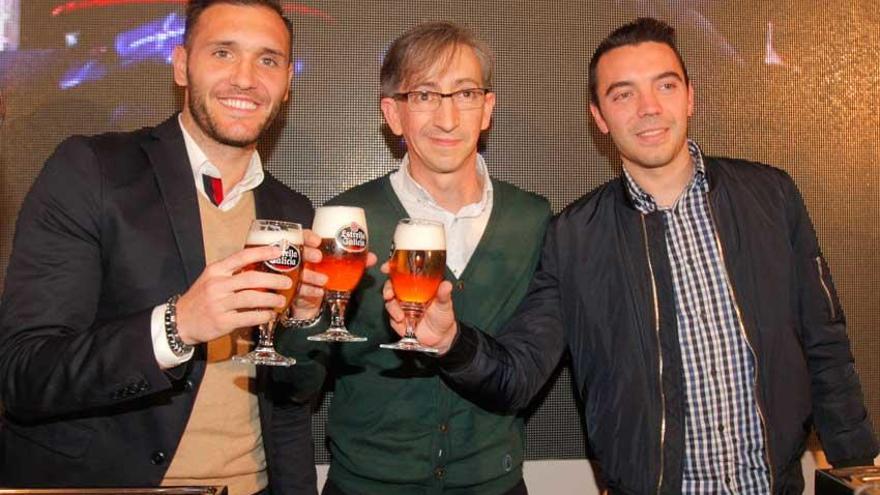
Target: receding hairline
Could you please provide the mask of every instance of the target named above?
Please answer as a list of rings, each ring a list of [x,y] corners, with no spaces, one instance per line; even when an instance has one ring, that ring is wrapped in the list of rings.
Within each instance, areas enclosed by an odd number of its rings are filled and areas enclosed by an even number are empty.
[[[469,50],[472,55],[476,59],[480,74],[478,83],[481,85],[486,85],[486,74],[483,74],[483,68],[478,56],[474,47],[467,43],[459,42],[449,44],[443,48],[443,53],[430,63],[420,68],[415,68],[408,74],[403,74],[403,78],[399,82],[399,89],[410,87],[421,84],[437,75],[442,74],[452,63],[455,58],[465,50]]]
[[[480,66],[480,76],[485,86],[491,86],[494,69],[494,55],[490,47],[470,29],[464,26],[446,21],[436,21],[417,24],[395,39],[390,45],[384,57],[380,71],[380,92],[382,97],[392,96],[408,85],[444,68],[464,46],[470,47]]]

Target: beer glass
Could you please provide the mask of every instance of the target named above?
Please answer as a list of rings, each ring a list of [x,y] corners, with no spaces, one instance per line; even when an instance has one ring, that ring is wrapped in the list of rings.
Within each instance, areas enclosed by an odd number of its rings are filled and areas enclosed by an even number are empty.
[[[242,356],[234,356],[233,361],[240,363],[275,366],[290,366],[296,363],[295,359],[278,354],[274,348],[274,329],[280,314],[286,311],[299,287],[302,268],[303,233],[301,225],[296,223],[259,219],[252,222],[245,248],[269,245],[279,246],[283,253],[277,258],[248,265],[242,270],[253,270],[286,275],[292,280],[291,288],[276,291],[285,297],[284,305],[274,308],[274,314],[271,320],[259,326],[259,341],[254,351]]]
[[[397,298],[404,312],[406,329],[405,336],[395,344],[381,344],[380,347],[388,349],[437,353],[437,349],[421,345],[415,337],[415,328],[423,314],[425,304],[433,298],[444,276],[446,261],[446,248],[444,227],[441,223],[427,220],[406,218],[399,221],[394,234],[391,258],[389,262],[389,277]]]
[[[358,207],[338,206],[324,206],[316,209],[312,229],[321,239],[320,249],[322,253],[322,261],[315,265],[310,264],[308,268],[327,275],[328,280],[325,286],[325,298],[330,310],[330,327],[325,332],[307,337],[309,341],[341,342],[366,342],[366,337],[354,335],[347,330],[344,319],[346,309],[351,293],[362,277],[366,263],[368,244],[368,235],[364,210]]]

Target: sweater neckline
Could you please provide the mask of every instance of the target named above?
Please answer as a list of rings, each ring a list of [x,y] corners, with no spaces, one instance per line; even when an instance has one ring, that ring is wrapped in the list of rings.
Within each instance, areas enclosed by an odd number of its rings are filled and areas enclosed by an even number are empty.
[[[446,279],[455,282],[468,279],[474,268],[479,263],[487,248],[484,246],[491,245],[499,223],[498,218],[501,213],[501,204],[505,195],[497,180],[490,176],[489,178],[492,182],[493,191],[492,198],[492,210],[486,227],[475,250],[460,277],[456,277],[448,267],[444,268]],[[410,216],[395,193],[391,185],[389,173],[384,176],[382,182],[382,189],[387,199],[398,215],[398,220]]]

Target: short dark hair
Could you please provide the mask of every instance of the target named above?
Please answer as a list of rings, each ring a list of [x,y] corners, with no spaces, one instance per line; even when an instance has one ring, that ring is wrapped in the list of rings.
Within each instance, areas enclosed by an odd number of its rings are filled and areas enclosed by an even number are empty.
[[[675,28],[664,22],[651,17],[641,17],[616,29],[602,40],[594,52],[589,64],[589,89],[591,102],[598,105],[596,70],[599,61],[605,53],[619,47],[636,45],[647,42],[654,42],[667,45],[673,50],[681,66],[685,80],[685,84],[689,82],[688,71],[676,44]]]
[[[488,88],[492,87],[494,67],[494,56],[490,48],[469,29],[450,22],[429,22],[416,25],[394,40],[384,57],[380,73],[381,96],[389,98],[399,91],[402,85],[412,82],[413,78],[421,75],[439,63],[448,62],[454,54],[457,47],[464,46],[472,48],[480,64],[483,85]],[[445,60],[441,59],[445,55]]]
[[[265,7],[270,9],[277,13],[284,23],[289,35],[291,47],[293,40],[293,29],[292,22],[285,16],[279,0],[189,0],[186,9],[186,14],[184,38],[184,46],[189,47],[192,35],[195,31],[195,28],[202,13],[209,8],[215,5],[226,4],[231,5]]]

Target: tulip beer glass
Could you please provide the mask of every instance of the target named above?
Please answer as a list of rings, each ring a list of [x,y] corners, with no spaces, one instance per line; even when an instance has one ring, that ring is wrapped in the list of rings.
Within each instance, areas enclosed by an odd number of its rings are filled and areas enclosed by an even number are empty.
[[[366,262],[368,245],[368,235],[364,210],[358,207],[338,206],[324,206],[316,209],[312,230],[321,237],[320,249],[322,253],[322,262],[308,267],[327,276],[325,300],[329,306],[331,315],[330,326],[325,332],[307,337],[311,341],[340,342],[366,342],[366,337],[354,335],[347,330],[344,318],[346,309],[352,290],[356,287],[364,272]]]
[[[246,243],[246,248],[268,245],[280,246],[282,253],[278,258],[249,265],[243,270],[254,270],[285,275],[292,280],[291,288],[276,291],[285,297],[285,305],[273,309],[275,314],[269,322],[259,326],[259,340],[255,350],[245,355],[232,357],[235,362],[259,365],[282,366],[290,366],[296,363],[295,359],[278,354],[274,348],[274,329],[280,314],[286,312],[299,287],[302,267],[303,232],[300,224],[280,221],[258,219],[252,223]]]
[[[432,353],[437,353],[437,349],[421,345],[415,337],[415,327],[423,315],[425,304],[433,298],[443,278],[446,264],[446,248],[444,227],[441,223],[427,220],[405,218],[398,222],[394,235],[392,252],[389,264],[389,275],[393,289],[405,315],[406,333],[401,340],[393,344],[381,344],[381,348]]]

